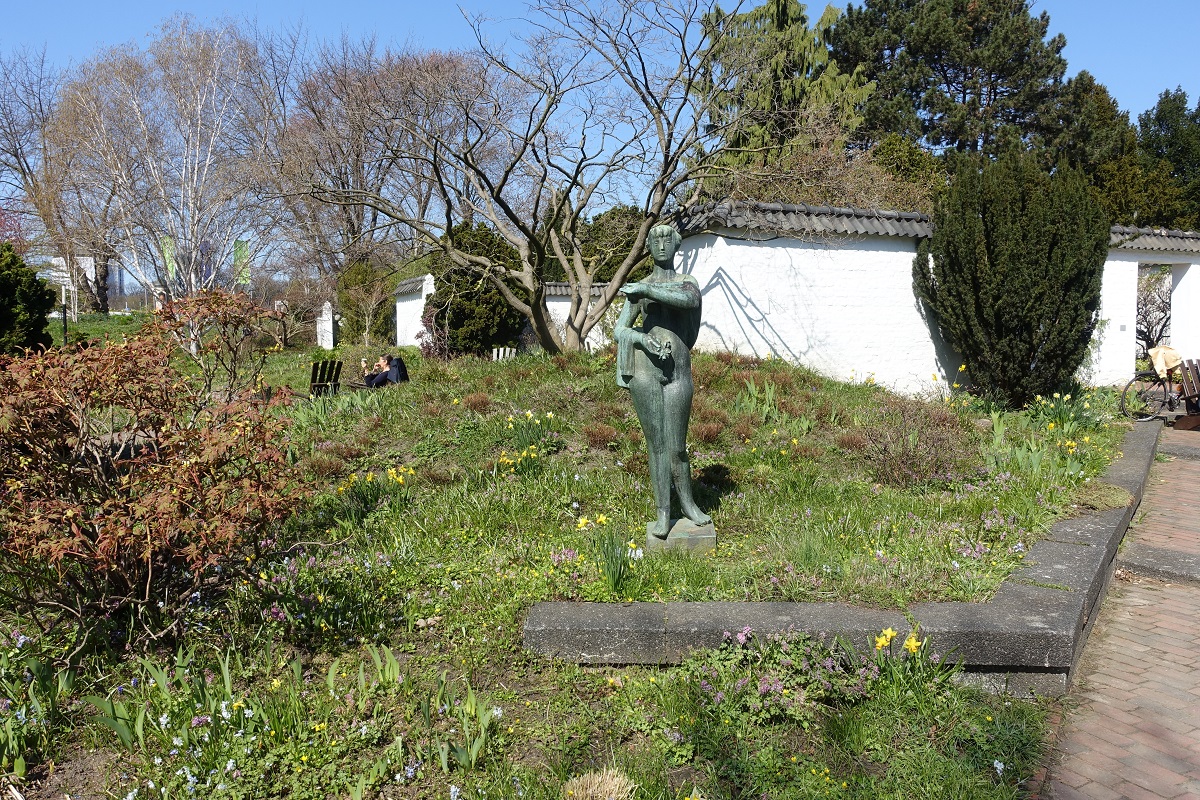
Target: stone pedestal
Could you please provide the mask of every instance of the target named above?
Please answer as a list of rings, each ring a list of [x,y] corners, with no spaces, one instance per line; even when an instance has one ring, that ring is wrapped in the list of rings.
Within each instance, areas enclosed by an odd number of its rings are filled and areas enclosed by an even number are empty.
[[[649,552],[674,551],[676,550],[698,555],[704,555],[715,551],[717,540],[713,523],[701,526],[687,519],[672,519],[666,540],[651,535],[650,530],[654,523],[647,523],[647,532],[645,549]]]

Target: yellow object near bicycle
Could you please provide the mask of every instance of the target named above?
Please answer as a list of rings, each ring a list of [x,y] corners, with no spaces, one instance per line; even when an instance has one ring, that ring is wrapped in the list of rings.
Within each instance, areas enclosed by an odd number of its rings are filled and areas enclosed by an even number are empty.
[[[1160,378],[1167,378],[1170,371],[1180,366],[1184,362],[1178,351],[1168,346],[1160,346],[1148,349],[1147,354],[1155,371]]]

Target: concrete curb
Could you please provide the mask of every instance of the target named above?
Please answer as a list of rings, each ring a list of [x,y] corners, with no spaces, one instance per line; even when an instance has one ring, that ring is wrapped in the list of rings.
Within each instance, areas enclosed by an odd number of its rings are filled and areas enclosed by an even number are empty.
[[[1172,582],[1183,582],[1200,583],[1200,556],[1160,547],[1138,543],[1133,543],[1124,550],[1118,559],[1119,566],[1137,575]]]
[[[1055,523],[1047,537],[1030,548],[1023,567],[1008,578],[988,603],[925,603],[910,607],[907,612],[919,625],[933,650],[963,660],[967,678],[996,691],[1057,695],[1065,693],[1112,574],[1117,548],[1141,499],[1162,423],[1152,421],[1137,424],[1124,440],[1122,457],[1112,464],[1103,479],[1128,491],[1134,497],[1130,506]],[[531,608],[524,626],[525,647],[542,654],[584,664],[677,664],[693,649],[717,646],[726,635],[749,627],[761,633],[797,630],[827,641],[840,637],[860,649],[871,649],[874,635],[887,626],[905,633],[910,628],[906,612],[855,607],[840,603],[735,602],[607,603],[543,602]]]

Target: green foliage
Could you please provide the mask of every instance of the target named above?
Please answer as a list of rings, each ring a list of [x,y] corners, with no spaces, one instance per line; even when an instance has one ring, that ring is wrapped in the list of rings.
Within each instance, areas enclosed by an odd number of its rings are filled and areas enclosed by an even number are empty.
[[[1200,225],[1200,98],[1193,109],[1188,109],[1188,96],[1180,87],[1172,91],[1163,91],[1154,107],[1139,116],[1139,143],[1142,150],[1151,160],[1163,160],[1169,165],[1172,181],[1182,194],[1186,210],[1173,224],[1183,227]]]
[[[604,528],[594,536],[600,567],[609,591],[613,597],[620,598],[634,574],[633,562],[643,557],[643,552],[632,539],[627,542],[621,534],[608,528]]]
[[[25,265],[10,243],[2,242],[0,246],[0,354],[20,355],[24,350],[50,347],[52,339],[48,326],[48,315],[55,305],[55,293],[44,281],[37,277],[36,272]]]
[[[917,198],[916,207],[922,210],[932,208],[933,199],[947,186],[948,177],[944,163],[920,146],[915,140],[896,133],[889,133],[875,146],[874,155],[876,163],[897,179],[914,188]]]
[[[1067,40],[1060,34],[1048,39],[1049,17],[1045,12],[1035,17],[1027,0],[866,0],[861,7],[851,6],[833,32],[833,56],[844,69],[864,68],[865,77],[878,85],[866,104],[864,129],[879,136],[892,133],[923,140],[930,147],[996,153],[1006,139],[1023,138],[1044,128],[1044,118],[1067,66],[1061,54]]]
[[[914,290],[926,305],[946,341],[962,355],[977,390],[995,395],[1016,408],[1023,406],[1039,394],[1049,394],[1069,386],[1084,358],[1098,317],[1101,275],[1107,252],[1108,224],[1078,171],[1063,167],[1050,176],[1040,169],[1033,156],[1006,156],[995,162],[967,161],[957,171],[954,184],[935,209],[933,239],[921,243],[913,268]]]
[[[11,774],[22,779],[28,769],[53,751],[56,737],[62,734],[66,721],[66,710],[77,673],[73,668],[56,669],[52,662],[31,653],[27,644],[31,641],[18,631],[13,631],[11,641],[6,633],[0,632],[0,779]]]
[[[475,268],[453,263],[442,254],[434,257],[435,292],[426,299],[424,318],[425,333],[422,349],[425,356],[445,358],[462,355],[490,355],[492,348],[514,345],[525,324],[525,317],[513,307],[491,281]],[[495,231],[480,223],[472,227],[464,223],[452,229],[451,236],[454,246],[474,257],[484,259],[491,265],[488,269],[500,275],[504,270],[519,267],[519,253]]]
[[[769,380],[764,381],[761,390],[755,382],[745,380],[745,390],[739,393],[735,401],[734,410],[750,415],[760,424],[777,421],[782,416],[778,406],[777,395],[777,387]]]
[[[748,628],[725,634],[725,643],[717,649],[695,653],[677,670],[661,671],[639,679],[611,678],[625,703],[623,725],[647,738],[665,770],[684,764],[697,779],[695,796],[708,796],[709,789],[736,783],[748,796],[796,799],[814,797],[937,797],[1010,798],[1038,766],[1045,713],[1031,704],[1004,698],[985,698],[976,690],[955,685],[956,667],[929,649],[914,630],[900,646],[892,642],[899,634],[888,628],[876,638],[877,650],[866,656],[841,642],[828,646],[796,634],[759,636]]]
[[[495,711],[485,705],[468,682],[465,697],[459,698],[453,683],[448,680],[448,673],[444,671],[439,677],[436,688],[422,699],[419,705],[420,718],[424,721],[426,729],[426,760],[431,763],[439,763],[443,773],[448,773],[455,766],[464,771],[474,769],[479,763],[494,727]],[[448,724],[455,721],[459,724],[452,727]]]
[[[814,111],[831,109],[838,128],[849,133],[860,123],[859,109],[874,87],[866,81],[860,66],[844,73],[830,56],[829,35],[840,15],[831,5],[810,29],[804,5],[796,0],[769,0],[758,7],[731,15],[717,7],[704,18],[708,34],[715,42],[708,54],[715,74],[734,77],[731,88],[719,94],[712,115],[716,124],[732,126],[725,136],[726,151],[721,162],[729,166],[768,164],[778,159],[782,148],[790,144],[806,144],[808,116]]]
[[[278,796],[279,787],[287,785],[289,796],[317,800],[359,787],[364,781],[373,787],[403,768],[405,753],[402,739],[388,739],[384,732],[394,729],[389,714],[406,691],[405,677],[392,650],[369,648],[370,662],[360,660],[355,670],[334,658],[321,675],[307,669],[299,658],[268,666],[272,679],[246,689],[238,681],[254,671],[237,653],[229,652],[211,662],[200,661],[193,651],[180,650],[167,666],[150,659],[139,659],[134,677],[106,695],[85,698],[98,712],[96,722],[111,732],[125,749],[138,756],[137,772],[152,796],[163,790],[171,796],[197,794],[217,798],[262,798]],[[351,752],[370,750],[374,757],[365,761]]]
[[[397,270],[380,266],[373,262],[359,261],[348,265],[338,276],[337,285],[338,308],[343,316],[341,335],[344,340],[361,342],[365,332],[369,341],[375,343],[395,343],[394,291],[399,281]]]

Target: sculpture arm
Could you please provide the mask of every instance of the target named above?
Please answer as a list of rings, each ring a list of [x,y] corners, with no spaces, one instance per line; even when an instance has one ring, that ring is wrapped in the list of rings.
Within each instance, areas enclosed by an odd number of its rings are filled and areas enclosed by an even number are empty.
[[[628,298],[614,327],[613,334],[617,344],[617,385],[623,388],[628,388],[633,372],[633,349],[635,344],[644,339],[644,334],[632,328],[632,324],[640,313],[640,302]]]
[[[646,298],[675,308],[690,309],[698,307],[701,301],[701,294],[699,288],[694,279],[686,278],[682,280],[665,283],[643,283],[638,285],[642,288],[642,296]]]

